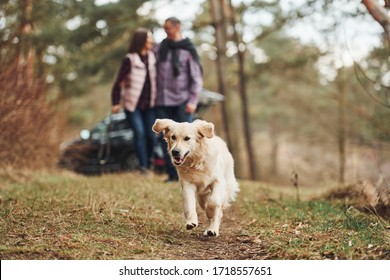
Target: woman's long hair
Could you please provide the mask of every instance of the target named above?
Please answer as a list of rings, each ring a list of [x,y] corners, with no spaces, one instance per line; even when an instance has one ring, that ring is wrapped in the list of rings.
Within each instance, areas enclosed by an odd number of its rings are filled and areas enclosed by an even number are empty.
[[[144,28],[137,28],[133,35],[127,52],[130,53],[141,53],[142,48],[144,47],[146,42],[149,31],[148,29]]]

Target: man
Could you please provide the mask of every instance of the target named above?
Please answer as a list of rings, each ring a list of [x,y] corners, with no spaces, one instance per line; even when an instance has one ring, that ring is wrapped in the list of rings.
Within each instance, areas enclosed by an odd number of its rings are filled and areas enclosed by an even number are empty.
[[[180,20],[175,17],[171,17],[165,20],[164,27],[167,37],[156,47],[157,67],[157,83],[156,114],[157,118],[166,118],[171,119],[177,122],[191,122],[197,107],[200,92],[203,86],[202,73],[199,57],[193,44],[188,38],[182,38]],[[165,140],[164,145],[165,158],[167,163],[168,181],[178,181],[178,176],[167,152]]]

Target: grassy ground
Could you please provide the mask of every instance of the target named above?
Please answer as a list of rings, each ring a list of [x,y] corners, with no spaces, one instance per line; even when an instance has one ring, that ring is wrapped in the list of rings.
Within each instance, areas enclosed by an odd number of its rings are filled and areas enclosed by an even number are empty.
[[[241,192],[236,203],[225,213],[221,228],[221,236],[216,238],[202,237],[206,222],[204,213],[200,213],[200,227],[192,231],[185,230],[183,219],[180,188],[177,183],[162,184],[164,178],[157,175],[144,176],[133,173],[104,175],[100,177],[87,177],[64,171],[18,171],[10,170],[0,170],[0,259],[7,259],[390,259],[390,223],[372,214],[359,212],[356,208],[345,205],[342,201],[310,200],[313,190],[300,190],[301,203],[297,201],[293,189],[251,182],[241,181]]]

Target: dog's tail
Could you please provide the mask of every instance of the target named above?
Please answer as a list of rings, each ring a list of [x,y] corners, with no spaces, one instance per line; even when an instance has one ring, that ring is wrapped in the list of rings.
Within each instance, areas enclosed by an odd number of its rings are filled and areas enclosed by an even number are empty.
[[[229,190],[230,188],[230,193],[229,202],[234,202],[236,199],[238,193],[240,192],[240,188],[238,182],[234,179],[236,178],[231,178],[235,181],[230,182],[228,186]]]
[[[220,164],[225,167],[224,168],[224,175],[226,182],[226,187],[225,200],[223,204],[223,208],[229,207],[231,203],[235,201],[238,193],[240,189],[239,185],[235,177],[234,170],[234,161],[233,157],[229,151],[228,150],[226,143],[221,140],[218,146],[222,149],[225,149],[225,151],[221,151],[225,155],[222,157],[223,163]],[[220,139],[222,138],[216,137],[213,138]]]
[[[234,172],[228,172],[230,173],[226,174],[227,180],[227,200],[224,205],[224,208],[229,207],[231,203],[235,201],[238,193],[239,193],[240,189],[239,185],[234,175]]]

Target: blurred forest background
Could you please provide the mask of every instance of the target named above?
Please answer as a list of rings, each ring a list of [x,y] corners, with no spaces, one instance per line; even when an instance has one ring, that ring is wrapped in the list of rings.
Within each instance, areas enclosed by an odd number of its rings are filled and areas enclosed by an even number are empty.
[[[209,0],[199,1],[199,8],[193,10],[191,19],[181,18],[182,11],[177,9],[161,18],[161,10],[178,2],[189,9],[194,1],[128,0],[112,1],[78,0],[1,0],[0,12],[0,167],[35,168],[53,167],[57,163],[60,142],[78,135],[80,128],[89,128],[109,113],[111,87],[132,33],[139,26],[150,28],[158,38],[163,20],[170,15],[179,17],[198,48],[203,63],[205,88],[224,94],[225,102],[209,110],[203,118],[215,122],[218,133],[228,142],[235,158],[238,177],[286,184],[291,180],[302,185],[346,184],[361,179],[377,180],[390,174],[390,114],[389,1],[311,0],[303,1]],[[360,48],[367,44],[367,53],[357,55],[353,50],[352,37],[360,39]],[[318,42],[301,40],[307,33],[314,32]],[[367,41],[376,37],[376,43]]]

